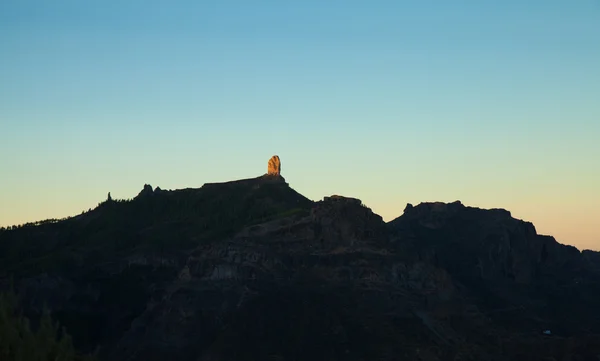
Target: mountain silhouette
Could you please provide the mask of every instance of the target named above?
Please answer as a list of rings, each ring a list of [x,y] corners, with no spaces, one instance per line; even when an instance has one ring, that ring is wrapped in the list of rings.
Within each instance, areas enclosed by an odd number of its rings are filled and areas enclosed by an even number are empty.
[[[401,216],[387,223],[358,199],[334,195],[315,203],[293,190],[279,173],[278,169],[260,177],[172,191],[146,185],[132,200],[107,199],[92,210],[70,218],[14,227],[0,232],[0,286],[5,290],[13,286],[25,314],[32,320],[40,319],[45,305],[72,337],[74,345],[84,353],[97,349],[100,360],[472,360],[599,360],[600,352],[600,254],[560,244],[554,238],[537,234],[533,224],[512,218],[509,211],[498,209],[486,210],[464,206],[461,202],[408,205]]]

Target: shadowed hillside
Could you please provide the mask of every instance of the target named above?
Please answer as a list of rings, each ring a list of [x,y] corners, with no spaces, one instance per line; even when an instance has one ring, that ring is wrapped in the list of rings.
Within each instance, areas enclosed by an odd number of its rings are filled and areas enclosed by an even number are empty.
[[[36,321],[46,305],[73,338],[73,343],[82,353],[99,349],[100,360],[558,360],[597,360],[600,356],[600,255],[559,244],[551,237],[538,235],[532,224],[512,218],[508,211],[476,209],[458,203],[426,203],[406,208],[403,215],[387,224],[358,199],[335,196],[314,203],[292,189],[280,175],[279,157],[269,163],[269,175],[233,182],[206,184],[202,188],[168,191],[146,185],[135,198],[125,201],[108,199],[89,212],[65,220],[21,227],[0,233],[0,281],[7,290],[12,279],[26,315]]]

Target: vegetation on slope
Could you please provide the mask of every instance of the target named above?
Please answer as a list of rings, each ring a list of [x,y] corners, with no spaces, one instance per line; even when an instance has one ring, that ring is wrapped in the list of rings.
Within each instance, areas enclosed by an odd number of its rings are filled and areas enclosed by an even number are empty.
[[[44,310],[36,330],[34,331],[29,320],[23,316],[18,307],[17,296],[12,292],[0,293],[0,359],[4,361],[94,361],[93,357],[78,354],[73,346],[71,338],[59,325],[53,321],[48,310]]]

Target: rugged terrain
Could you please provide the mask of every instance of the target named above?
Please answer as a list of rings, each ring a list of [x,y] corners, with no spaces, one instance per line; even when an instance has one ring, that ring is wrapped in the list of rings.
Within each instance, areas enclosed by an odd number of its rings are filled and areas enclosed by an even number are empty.
[[[279,162],[275,170],[262,177],[173,191],[154,189],[148,185],[131,201],[106,200],[93,210],[66,220],[25,226],[0,232],[0,281],[5,289],[12,283],[27,314],[35,320],[45,304],[73,337],[76,347],[85,352],[98,348],[101,360],[519,360],[600,360],[600,252],[584,251],[557,243],[552,237],[539,235],[532,224],[512,218],[508,211],[499,209],[486,210],[464,206],[460,202],[408,205],[401,216],[387,224],[357,199],[332,196],[315,203],[293,190],[279,174]]]

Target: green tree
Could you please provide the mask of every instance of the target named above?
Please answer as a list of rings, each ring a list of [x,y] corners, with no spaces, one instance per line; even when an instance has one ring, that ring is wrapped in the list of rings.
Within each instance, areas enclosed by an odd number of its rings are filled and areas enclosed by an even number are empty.
[[[32,330],[28,319],[24,317],[18,308],[18,300],[14,292],[0,293],[0,360],[9,361],[93,361],[93,357],[79,355],[73,347],[72,340],[65,330],[60,328],[58,323],[53,322],[49,310],[45,308],[36,331]]]

